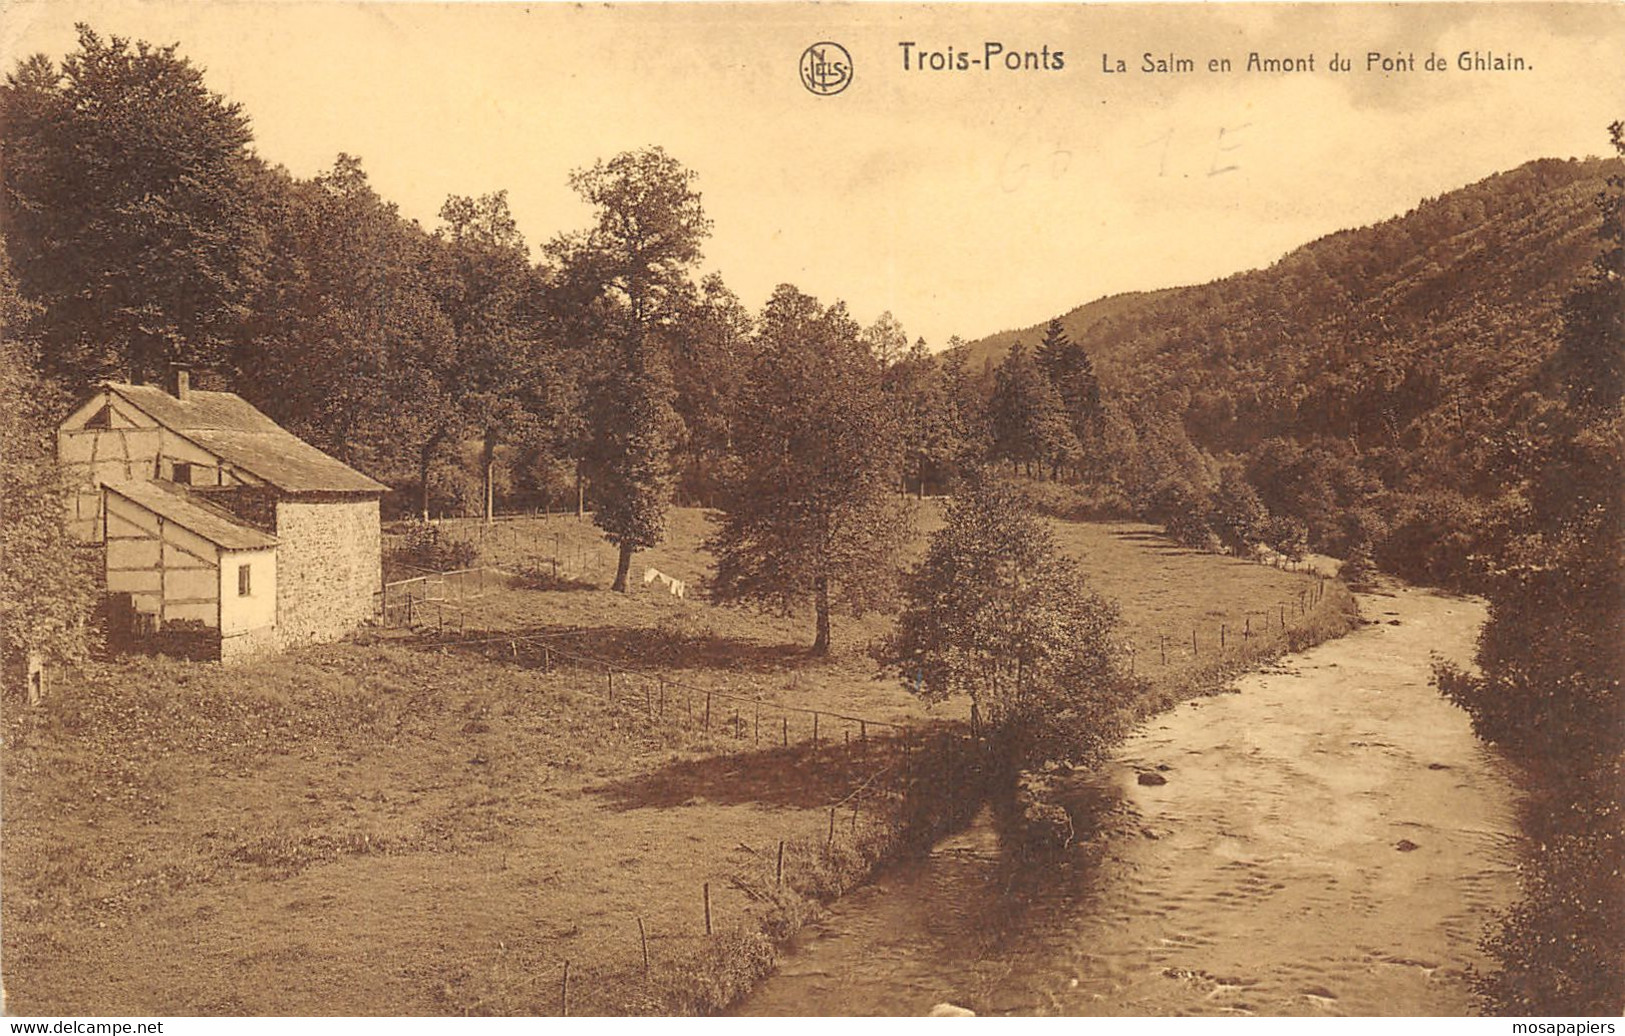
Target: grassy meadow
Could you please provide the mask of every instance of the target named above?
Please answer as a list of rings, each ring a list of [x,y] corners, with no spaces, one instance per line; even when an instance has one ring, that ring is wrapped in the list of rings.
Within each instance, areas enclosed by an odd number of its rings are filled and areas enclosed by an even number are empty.
[[[6,707],[3,732],[3,968],[7,1011],[14,1014],[558,1014],[566,1000],[571,1014],[682,1013],[722,1007],[771,965],[773,941],[899,846],[895,823],[903,785],[928,779],[929,756],[835,713],[927,731],[964,720],[961,702],[929,711],[877,668],[867,649],[889,631],[889,616],[836,617],[834,655],[810,658],[811,616],[776,617],[705,601],[704,514],[678,510],[666,545],[637,556],[634,578],[650,565],[691,583],[687,600],[642,587],[627,596],[607,591],[614,559],[589,523],[563,518],[506,521],[481,538],[482,561],[550,577],[423,613],[418,631],[385,630],[235,668],[148,658],[99,663],[60,677],[43,708]],[[1147,525],[1055,523],[1063,546],[1081,556],[1097,590],[1121,602],[1123,644],[1148,682],[1147,711],[1206,690],[1259,657],[1342,631],[1351,599],[1336,583],[1301,618],[1294,612],[1317,578],[1175,547]],[[809,714],[776,707],[823,711],[815,743]],[[622,668],[612,681],[586,657]],[[560,581],[550,579],[555,553],[567,561]],[[702,722],[705,693],[714,694],[710,727]],[[928,503],[921,530],[940,521]]]

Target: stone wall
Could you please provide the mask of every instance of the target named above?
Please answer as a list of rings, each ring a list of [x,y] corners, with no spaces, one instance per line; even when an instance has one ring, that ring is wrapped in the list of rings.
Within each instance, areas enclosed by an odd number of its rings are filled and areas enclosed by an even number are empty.
[[[277,625],[279,638],[283,645],[329,641],[342,637],[373,616],[375,594],[381,589],[381,540],[378,498],[341,498],[279,501],[277,505]]]
[[[279,649],[277,631],[276,627],[262,627],[220,637],[219,642],[219,660],[224,663],[246,661],[274,653]]]

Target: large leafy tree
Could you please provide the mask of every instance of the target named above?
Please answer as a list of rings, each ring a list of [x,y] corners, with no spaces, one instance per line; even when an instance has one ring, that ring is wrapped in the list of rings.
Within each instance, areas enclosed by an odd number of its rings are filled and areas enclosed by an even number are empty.
[[[888,599],[894,591],[899,552],[908,535],[908,513],[895,489],[902,460],[896,413],[881,384],[881,368],[841,303],[826,308],[788,284],[779,286],[763,309],[755,354],[741,391],[733,439],[737,468],[726,493],[717,531],[707,546],[718,558],[715,588],[720,599],[772,605],[786,610],[810,600],[815,617],[814,653],[827,653],[831,645],[831,613],[838,603],[858,612]]]
[[[255,295],[238,352],[236,388],[279,421],[327,451],[385,477],[406,477],[423,444],[445,435],[456,363],[452,330],[429,288],[434,242],[376,194],[357,158],[340,154],[332,168],[305,182],[268,170],[255,185],[273,259]]]
[[[681,419],[679,492],[687,501],[708,505],[715,501],[723,481],[731,447],[736,402],[740,384],[738,372],[748,367],[754,343],[754,322],[750,313],[715,273],[705,277],[696,296],[681,314],[668,341],[673,376],[676,408]]]
[[[1083,757],[1118,737],[1129,688],[1117,672],[1109,639],[1117,619],[1117,607],[1091,591],[1076,562],[1061,552],[1047,526],[1032,514],[1018,489],[985,473],[973,476],[948,507],[945,527],[932,535],[926,557],[913,576],[893,649],[894,662],[907,687],[930,702],[967,695],[994,733],[1007,762],[1019,767],[1052,758]]]
[[[625,153],[572,174],[570,184],[596,212],[590,230],[556,239],[548,250],[561,269],[561,294],[587,301],[597,351],[582,399],[589,417],[584,438],[584,465],[594,487],[595,522],[620,550],[614,589],[625,590],[634,551],[660,542],[673,487],[672,452],[677,436],[668,365],[658,353],[692,290],[691,275],[711,226],[694,183],[696,175],[658,146]]]
[[[962,446],[946,376],[939,360],[929,353],[922,338],[883,370],[883,384],[899,414],[903,453],[903,479],[905,487],[911,485],[923,497],[928,486],[941,487],[949,481]]]
[[[481,440],[482,505],[487,522],[494,518],[496,453],[500,441],[533,436],[537,411],[545,408],[551,396],[534,321],[528,319],[534,287],[525,243],[509,210],[505,190],[480,197],[450,196],[441,211],[442,228],[435,293],[454,335],[455,372],[440,382],[456,414],[443,427],[466,427],[478,433]]]
[[[185,360],[206,368],[224,367],[263,258],[263,242],[246,182],[252,174],[249,122],[237,106],[207,90],[202,73],[170,46],[157,47],[116,37],[105,40],[81,24],[77,49],[57,67],[43,55],[25,60],[7,79],[0,96],[0,123],[6,125],[3,214],[22,293],[43,306],[35,322],[45,372],[63,377],[75,388],[106,376],[150,377],[161,374],[167,361]]]

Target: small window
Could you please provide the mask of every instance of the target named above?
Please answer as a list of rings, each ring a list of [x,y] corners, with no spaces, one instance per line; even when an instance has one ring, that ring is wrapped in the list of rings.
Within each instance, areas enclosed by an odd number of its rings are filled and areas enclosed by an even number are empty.
[[[185,462],[174,462],[172,468],[172,482],[179,484],[189,485],[193,484],[193,464]]]
[[[238,595],[245,597],[251,595],[251,565],[245,564],[237,566]]]

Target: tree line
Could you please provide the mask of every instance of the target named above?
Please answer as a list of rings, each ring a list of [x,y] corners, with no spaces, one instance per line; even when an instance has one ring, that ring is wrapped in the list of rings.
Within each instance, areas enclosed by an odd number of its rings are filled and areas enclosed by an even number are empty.
[[[720,594],[764,604],[812,603],[819,651],[829,648],[831,608],[882,601],[897,585],[889,558],[907,534],[902,488],[944,478],[953,451],[944,432],[940,365],[888,315],[863,328],[846,311],[782,284],[757,314],[749,311],[716,274],[698,275],[711,225],[695,174],[658,146],[627,152],[571,172],[568,183],[593,212],[589,226],[558,232],[532,252],[501,190],[447,198],[432,229],[408,219],[373,189],[360,159],[343,153],[322,173],[302,179],[256,155],[247,112],[215,92],[177,48],[101,35],[81,24],[77,49],[58,62],[40,54],[20,62],[0,87],[4,153],[3,194],[8,398],[34,401],[9,411],[32,448],[11,454],[44,486],[51,430],[67,403],[103,379],[154,381],[176,362],[192,366],[200,387],[234,390],[301,437],[396,488],[394,508],[426,517],[445,510],[492,514],[499,506],[567,503],[592,516],[619,553],[614,588],[625,589],[635,552],[659,542],[672,502],[706,503],[724,511],[716,536]],[[42,562],[61,546],[40,542],[32,552]]]
[[[930,696],[968,690],[1015,745],[1038,746],[1048,711],[1098,718],[1110,710],[1084,708],[1112,664],[1106,636],[1115,613],[1091,594],[1021,503],[982,471],[989,463],[1080,478],[1101,435],[1103,406],[1088,354],[1054,324],[1032,357],[1019,352],[984,394],[956,346],[939,358],[887,313],[870,326],[786,283],[752,314],[715,274],[697,275],[711,225],[695,174],[658,146],[627,152],[570,173],[569,184],[593,212],[588,227],[557,233],[532,254],[502,192],[448,196],[432,229],[406,219],[374,190],[359,158],[340,154],[330,169],[303,180],[257,156],[246,112],[210,89],[177,48],[103,37],[80,25],[77,50],[58,63],[39,55],[21,62],[0,89],[4,152],[0,294],[6,376],[0,383],[5,436],[7,652],[34,651],[70,659],[85,653],[94,579],[60,527],[62,481],[52,462],[52,431],[69,403],[101,379],[156,380],[175,362],[192,366],[204,387],[230,388],[315,445],[407,492],[422,517],[447,506],[492,514],[500,502],[567,500],[594,520],[619,553],[613,589],[626,590],[635,553],[662,541],[669,506],[681,500],[713,507],[716,598],[811,615],[813,653],[831,651],[836,612],[911,608],[895,657],[912,690]],[[915,530],[907,495],[965,488],[924,568],[906,574],[901,561]],[[998,637],[972,669],[920,665],[979,630]],[[941,581],[962,567],[955,550],[981,556],[977,598]]]

